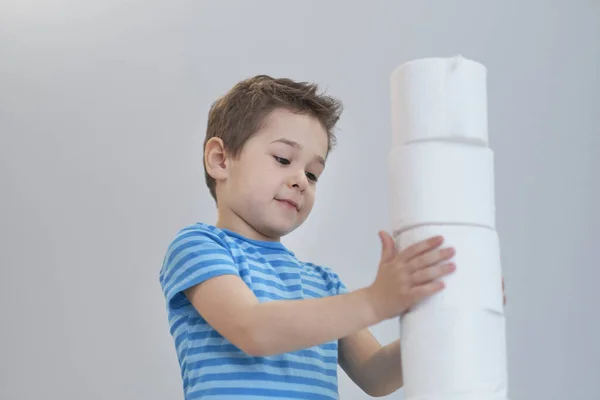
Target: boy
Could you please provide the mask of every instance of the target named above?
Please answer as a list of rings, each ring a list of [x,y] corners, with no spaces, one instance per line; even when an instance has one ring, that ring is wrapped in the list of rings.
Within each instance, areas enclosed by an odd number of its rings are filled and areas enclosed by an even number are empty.
[[[384,396],[403,386],[399,340],[382,347],[367,328],[388,318],[397,317],[417,302],[441,290],[443,285],[439,278],[454,271],[455,266],[448,261],[454,249],[441,247],[442,237],[434,237],[397,253],[393,239],[381,231],[382,253],[375,281],[367,287],[351,292],[330,268],[299,260],[280,242],[281,238],[301,225],[309,215],[314,202],[317,183],[335,140],[332,131],[343,108],[336,99],[318,94],[316,85],[257,75],[239,83],[213,105],[209,113],[204,152],[205,178],[219,211],[216,225],[198,223],[181,230],[168,248],[160,275],[160,281],[167,303],[170,327],[177,351],[186,399],[338,399],[337,368],[338,363],[355,383],[370,396]]]

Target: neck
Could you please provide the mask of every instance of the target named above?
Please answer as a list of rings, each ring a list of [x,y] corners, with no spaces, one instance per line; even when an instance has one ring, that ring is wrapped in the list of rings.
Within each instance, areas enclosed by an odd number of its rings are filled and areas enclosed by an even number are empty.
[[[222,205],[219,205],[218,210],[218,217],[215,226],[221,229],[226,229],[241,235],[250,239],[262,241],[275,241],[279,242],[281,238],[267,236],[255,229],[240,216],[230,209]]]

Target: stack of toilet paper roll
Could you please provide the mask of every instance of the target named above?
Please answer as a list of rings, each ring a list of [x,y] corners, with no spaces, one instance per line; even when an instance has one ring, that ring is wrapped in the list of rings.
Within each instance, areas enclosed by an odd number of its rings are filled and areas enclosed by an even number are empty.
[[[444,246],[453,246],[457,251],[452,261],[457,265],[457,271],[443,278],[446,288],[417,304],[400,318],[404,390],[405,400],[507,400],[507,375],[504,313],[499,238],[495,228],[494,155],[488,144],[487,97],[487,70],[482,64],[457,56],[449,58],[429,58],[410,61],[397,68],[391,76],[393,145],[390,155],[393,231],[398,251],[434,235],[444,235]]]

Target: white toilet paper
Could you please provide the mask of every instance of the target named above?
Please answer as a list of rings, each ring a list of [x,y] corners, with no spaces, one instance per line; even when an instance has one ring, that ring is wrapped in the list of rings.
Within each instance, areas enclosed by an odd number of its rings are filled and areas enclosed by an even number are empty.
[[[400,231],[423,224],[471,224],[495,228],[494,154],[490,148],[446,142],[420,142],[394,148],[390,154],[390,182],[392,205],[392,222],[394,231]]]
[[[404,399],[409,400],[507,400],[507,389],[505,319],[504,315],[490,312],[479,308],[448,308],[430,305],[408,313],[401,318],[401,328],[402,358],[404,385]]]
[[[414,141],[435,139],[474,142],[484,145],[488,144],[487,87],[487,68],[481,64],[459,56],[449,58],[427,58],[411,61],[401,65],[391,75],[391,91],[393,146],[399,145]]]
[[[495,228],[494,154],[488,147],[486,69],[483,65],[458,56],[453,58],[431,58],[416,60],[403,64],[392,73],[391,82],[393,148],[390,154],[391,192],[393,227],[397,247],[400,251],[419,241],[438,235],[445,236],[445,246],[453,246],[457,251],[452,260],[458,269],[443,279],[446,285],[444,290],[419,302],[400,318],[405,400],[508,400],[505,325],[499,238]]]
[[[446,285],[445,289],[429,297],[413,307],[415,311],[425,307],[439,307],[445,309],[467,309],[480,310],[500,315],[504,313],[502,285],[502,271],[499,238],[497,232],[491,229],[472,226],[449,225],[443,226],[429,225],[415,228],[406,231],[397,236],[396,241],[397,249],[401,251],[418,242],[437,235],[441,235],[445,238],[442,247],[453,247],[456,251],[455,255],[448,261],[454,262],[457,268],[455,272],[442,278]]]
[[[457,252],[451,260],[457,265],[457,271],[441,279],[446,283],[445,289],[417,304],[401,317],[402,360],[404,376],[405,400],[506,400],[507,389],[505,331],[499,239],[495,230],[470,226],[423,226],[403,232],[396,239],[397,249],[402,250],[415,243],[433,236],[442,235],[445,239],[443,247],[452,246]]]

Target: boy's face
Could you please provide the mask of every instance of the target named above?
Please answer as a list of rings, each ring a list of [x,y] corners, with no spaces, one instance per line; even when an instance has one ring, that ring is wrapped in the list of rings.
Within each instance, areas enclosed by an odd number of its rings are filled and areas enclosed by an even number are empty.
[[[242,151],[237,159],[228,159],[227,176],[219,193],[219,208],[226,207],[228,214],[228,224],[234,224],[233,228],[248,236],[261,240],[276,240],[300,226],[306,219],[310,213],[314,204],[317,181],[323,171],[328,148],[328,136],[321,124],[313,116],[297,114],[279,108],[271,113],[262,129],[247,141]]]

